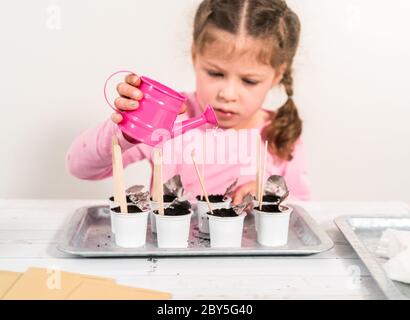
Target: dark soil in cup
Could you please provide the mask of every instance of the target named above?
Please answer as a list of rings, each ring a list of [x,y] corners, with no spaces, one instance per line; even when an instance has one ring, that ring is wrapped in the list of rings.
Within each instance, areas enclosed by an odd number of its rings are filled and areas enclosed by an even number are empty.
[[[163,198],[164,203],[170,203],[174,201],[177,197],[172,195],[164,195]],[[151,201],[154,201],[152,200],[154,199],[150,198]]]
[[[277,196],[273,195],[265,195],[263,198],[263,202],[275,203],[279,202],[281,198]]]
[[[129,196],[127,194],[126,198],[126,202],[128,203],[132,203],[132,202]],[[110,201],[114,201],[114,196],[113,196],[109,198]]]
[[[280,198],[274,195],[264,195],[262,201],[265,202],[271,203],[275,203],[279,202]]]
[[[127,206],[128,208],[128,213],[142,213],[143,211],[136,206],[134,205],[129,205]],[[114,208],[111,210],[117,213],[121,213],[121,208],[119,207],[115,207],[117,208]]]
[[[281,213],[282,211],[280,210],[278,205],[263,205],[262,208],[262,212],[273,213]],[[259,206],[258,206],[254,208],[255,210],[260,211],[259,208]]]
[[[213,210],[214,216],[223,217],[238,217],[238,216],[235,211],[231,208],[227,209],[223,208],[225,209],[221,209]],[[211,213],[209,212],[206,213],[209,215],[211,215]]]
[[[167,216],[182,216],[190,214],[190,210],[185,208],[179,207],[175,208],[168,208],[164,210],[164,215]],[[159,215],[159,211],[157,210],[153,212],[155,215]]]
[[[224,196],[222,195],[210,195],[208,196],[210,203],[219,203],[223,202]],[[206,201],[204,196],[202,199],[202,197],[198,195],[196,198],[199,201]]]

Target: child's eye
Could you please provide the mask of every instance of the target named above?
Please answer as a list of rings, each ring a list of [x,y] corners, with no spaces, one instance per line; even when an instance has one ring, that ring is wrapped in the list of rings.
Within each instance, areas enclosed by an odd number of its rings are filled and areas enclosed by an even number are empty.
[[[208,75],[212,77],[223,77],[224,75],[223,73],[211,71],[208,71]]]
[[[253,85],[251,86],[256,85],[259,83],[256,81],[255,81],[248,79],[243,79],[243,82],[248,85]]]

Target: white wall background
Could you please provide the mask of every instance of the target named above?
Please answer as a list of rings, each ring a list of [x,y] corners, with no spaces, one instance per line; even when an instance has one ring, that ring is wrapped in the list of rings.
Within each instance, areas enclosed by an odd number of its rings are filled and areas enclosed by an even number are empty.
[[[199,0],[121,0],[115,1],[5,0],[0,2],[0,75],[1,135],[0,198],[104,198],[111,193],[111,180],[96,182],[81,181],[69,176],[65,169],[65,153],[75,136],[89,127],[97,125],[111,115],[103,99],[102,88],[105,78],[113,71],[125,68],[150,76],[182,90],[194,90],[194,84],[189,52],[192,20]],[[305,122],[305,140],[307,147],[310,175],[316,200],[397,200],[410,201],[410,96],[410,86],[407,78],[410,73],[410,43],[408,39],[410,2],[406,0],[288,0],[289,5],[300,15],[303,27],[302,43],[296,63],[296,99]],[[127,185],[148,182],[150,174],[147,162],[131,165],[126,172]]]

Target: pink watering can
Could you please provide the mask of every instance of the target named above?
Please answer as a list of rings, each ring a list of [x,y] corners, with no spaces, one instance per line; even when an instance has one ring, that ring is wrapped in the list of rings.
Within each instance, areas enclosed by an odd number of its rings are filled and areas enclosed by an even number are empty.
[[[123,119],[119,126],[123,133],[138,141],[151,146],[155,146],[164,142],[176,136],[208,123],[215,126],[218,126],[217,118],[212,107],[208,105],[204,113],[198,117],[192,118],[182,122],[176,123],[175,122],[183,104],[187,99],[185,96],[162,84],[147,77],[142,76],[139,88],[143,93],[143,97],[139,102],[139,106],[137,110],[129,111],[121,111],[117,109],[109,102],[106,92],[108,81],[114,76],[120,73],[133,73],[128,71],[119,71],[110,76],[105,84],[104,93],[106,100],[111,108],[122,115]]]

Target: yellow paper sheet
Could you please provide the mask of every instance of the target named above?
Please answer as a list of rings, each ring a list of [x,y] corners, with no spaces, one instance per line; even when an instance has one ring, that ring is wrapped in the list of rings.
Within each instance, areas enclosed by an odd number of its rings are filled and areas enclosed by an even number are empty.
[[[22,274],[11,289],[3,297],[4,300],[63,300],[65,298],[85,281],[103,283],[113,283],[113,279],[108,279],[65,272],[60,271],[35,268],[29,268],[26,273]]]
[[[80,286],[69,295],[68,300],[167,300],[171,298],[171,294],[163,292],[156,291],[129,287],[99,282],[101,283],[94,282],[84,281]]]
[[[14,284],[22,274],[20,273],[4,271],[0,271],[0,299],[3,297]]]

